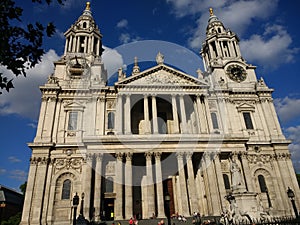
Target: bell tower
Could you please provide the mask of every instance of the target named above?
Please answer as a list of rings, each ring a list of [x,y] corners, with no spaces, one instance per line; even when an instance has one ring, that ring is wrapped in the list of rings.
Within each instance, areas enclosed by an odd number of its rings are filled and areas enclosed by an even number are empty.
[[[247,63],[244,59],[241,54],[239,43],[239,39],[237,35],[228,28],[226,28],[216,15],[215,16],[213,10],[214,9],[210,8],[210,15],[207,26],[206,31],[206,37],[204,42],[200,53],[203,59],[205,70],[211,75],[212,85],[227,89],[249,89],[254,88],[254,85],[257,81],[257,79],[254,71],[256,67]]]
[[[210,15],[206,31],[206,38],[203,44],[202,49],[200,53],[204,60],[205,67],[206,69],[217,66],[223,66],[228,62],[233,60],[238,61],[243,61],[240,50],[239,45],[239,39],[236,34],[229,29],[225,28],[223,24],[213,12],[213,8],[210,8]]]
[[[58,78],[62,86],[67,86],[63,83],[66,82],[70,88],[78,88],[79,86],[84,84],[85,88],[90,85],[91,86],[104,87],[107,79],[107,72],[104,67],[101,56],[104,50],[102,44],[102,35],[99,28],[96,24],[92,15],[90,2],[87,2],[84,10],[81,16],[77,20],[64,34],[66,39],[64,53],[63,57],[56,64],[54,77]]]

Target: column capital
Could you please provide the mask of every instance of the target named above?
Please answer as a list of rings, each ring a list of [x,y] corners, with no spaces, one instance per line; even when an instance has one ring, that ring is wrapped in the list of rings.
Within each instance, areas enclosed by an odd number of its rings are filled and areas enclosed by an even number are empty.
[[[161,158],[162,153],[160,152],[155,152],[154,155],[156,160],[160,160]]]
[[[126,157],[126,161],[131,161],[132,159],[133,153],[129,152],[125,153]]]
[[[191,151],[185,153],[186,157],[187,160],[191,160],[192,158],[193,152],[189,152]]]
[[[95,153],[94,156],[97,161],[101,161],[103,158],[103,153]]]
[[[144,154],[146,158],[146,160],[151,160],[152,158],[153,152],[147,152]]]
[[[118,161],[122,161],[124,153],[122,152],[117,152],[116,154],[115,152],[115,156]]]
[[[176,155],[177,159],[183,159],[184,153],[185,152],[177,152]]]

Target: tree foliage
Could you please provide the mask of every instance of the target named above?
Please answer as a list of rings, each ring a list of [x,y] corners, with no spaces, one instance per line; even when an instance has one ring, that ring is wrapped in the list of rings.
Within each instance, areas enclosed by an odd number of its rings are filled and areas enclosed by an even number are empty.
[[[20,212],[16,214],[17,215],[12,216],[6,220],[4,221],[2,221],[1,225],[19,225],[21,221],[21,217],[22,213]]]
[[[22,184],[21,184],[19,188],[23,194],[25,196],[27,185],[27,181],[26,181]]]
[[[55,32],[55,27],[53,23],[43,24],[39,22],[29,23],[25,26],[18,25],[22,20],[23,9],[15,5],[15,0],[1,0],[0,7],[0,64],[13,72],[16,76],[21,75],[26,76],[26,69],[32,68],[41,61],[41,56],[45,53],[42,47],[44,37],[46,36],[51,37]],[[13,88],[13,80],[6,77],[0,72],[0,94],[2,94],[1,90],[4,89],[9,92],[10,89]],[[54,0],[30,0],[34,3],[41,4],[45,2],[49,5]],[[63,0],[56,0],[59,4],[63,4]]]

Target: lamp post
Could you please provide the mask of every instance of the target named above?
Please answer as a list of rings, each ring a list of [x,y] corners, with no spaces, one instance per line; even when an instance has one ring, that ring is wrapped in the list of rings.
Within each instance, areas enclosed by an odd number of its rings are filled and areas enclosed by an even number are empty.
[[[296,218],[298,218],[299,214],[298,215],[298,211],[296,207],[295,201],[294,199],[295,195],[293,191],[290,187],[288,187],[287,194],[291,201],[293,208]]]
[[[74,210],[73,217],[73,225],[76,225],[76,217],[77,207],[79,204],[79,197],[77,193],[77,191],[75,195],[73,198],[73,206]]]
[[[166,213],[168,224],[169,225],[171,225],[170,212],[170,201],[171,199],[169,194],[168,192],[166,193],[164,198],[166,207],[165,210],[166,208]]]

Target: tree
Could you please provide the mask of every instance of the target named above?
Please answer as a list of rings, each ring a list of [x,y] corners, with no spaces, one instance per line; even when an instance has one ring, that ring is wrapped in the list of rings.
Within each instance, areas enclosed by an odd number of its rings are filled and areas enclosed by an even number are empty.
[[[27,181],[26,181],[21,185],[20,185],[19,189],[20,189],[24,196],[25,196],[27,184]]]
[[[21,7],[16,6],[15,0],[1,0],[0,7],[0,65],[4,66],[9,70],[10,70],[17,76],[22,75],[26,77],[26,70],[33,67],[40,62],[42,56],[45,52],[42,47],[44,37],[46,36],[51,37],[55,32],[55,26],[51,21],[46,25],[36,22],[35,24],[29,23],[26,27],[15,25],[22,21],[21,18],[23,11]],[[2,89],[4,89],[8,92],[13,87],[13,79],[9,79],[0,72],[0,94],[2,94]],[[34,3],[38,3],[40,4],[45,2],[49,5],[54,0],[30,0]],[[56,0],[59,4],[63,5],[64,0]]]

